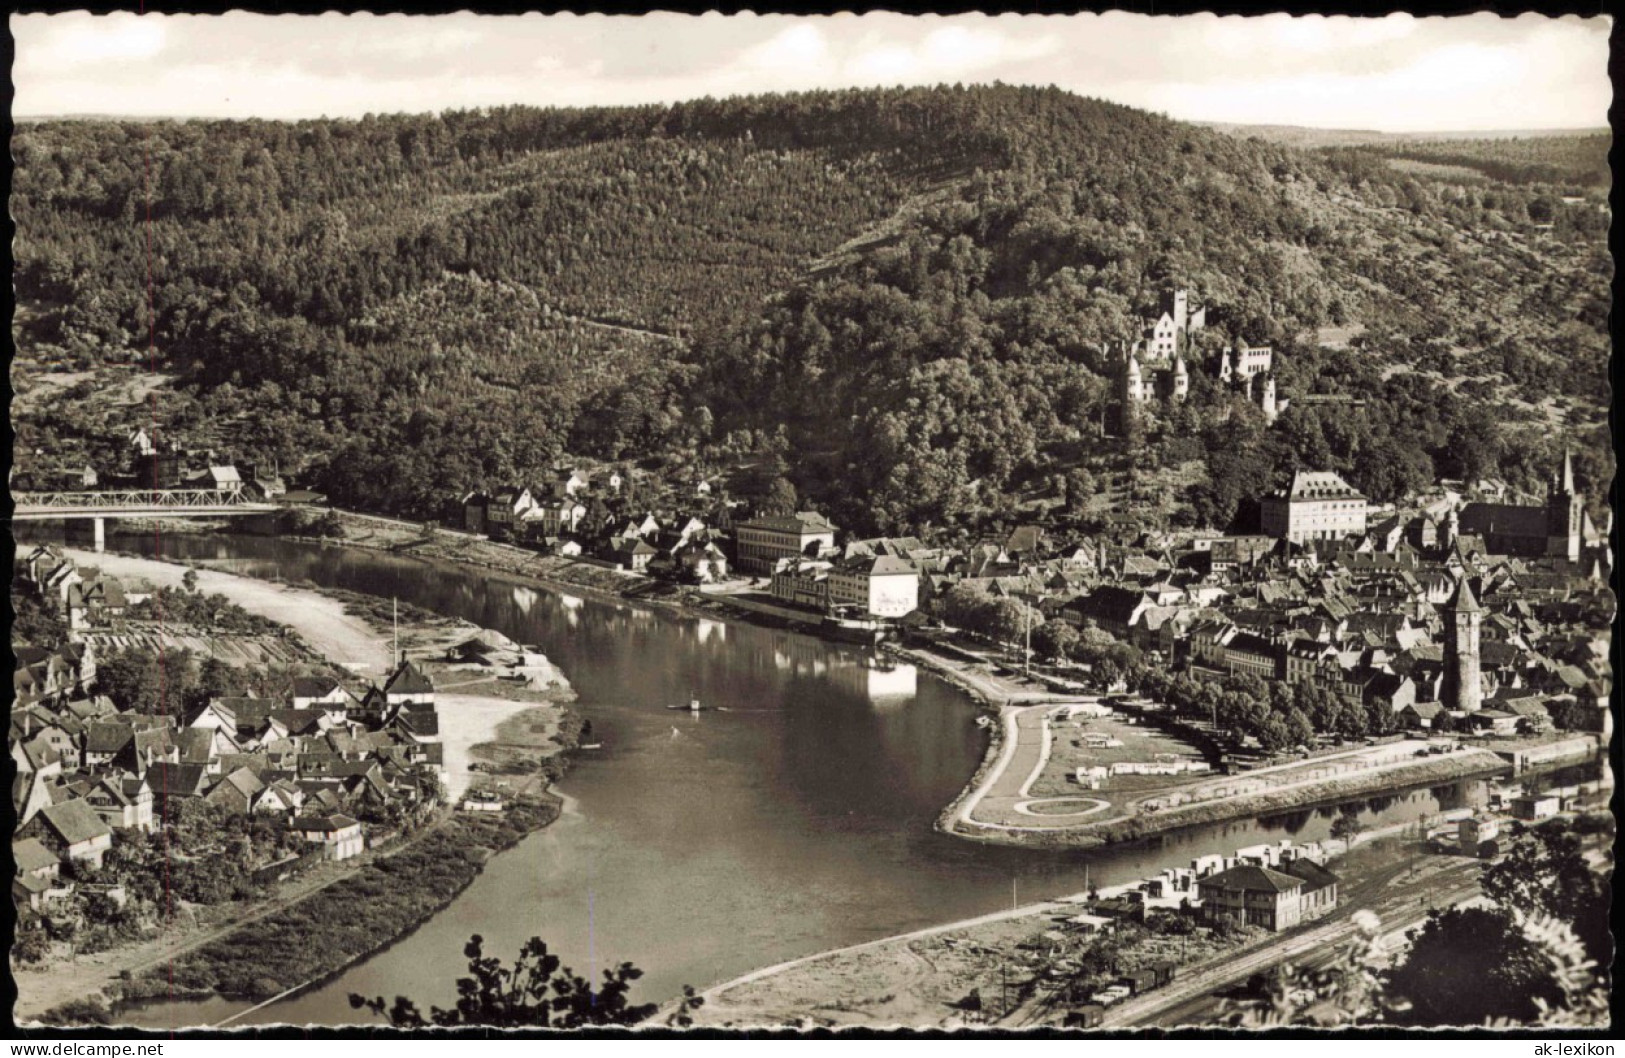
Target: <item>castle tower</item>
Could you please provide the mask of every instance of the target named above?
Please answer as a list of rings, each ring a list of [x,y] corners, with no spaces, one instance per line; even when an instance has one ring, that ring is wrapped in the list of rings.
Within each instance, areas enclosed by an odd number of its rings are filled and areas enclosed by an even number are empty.
[[[1445,708],[1454,711],[1475,712],[1481,707],[1482,687],[1480,668],[1480,631],[1482,612],[1468,584],[1467,578],[1464,574],[1458,582],[1454,593],[1445,610],[1444,679],[1441,700]]]
[[[1580,558],[1584,517],[1584,501],[1576,488],[1571,455],[1565,448],[1562,462],[1549,485],[1547,503],[1547,556],[1577,562]]]
[[[1173,397],[1175,401],[1183,402],[1188,396],[1190,382],[1189,375],[1183,356],[1177,356],[1175,362],[1173,373]]]
[[[1260,399],[1260,406],[1268,423],[1273,423],[1278,415],[1278,411],[1275,382],[1272,376],[1264,379]]]
[[[1122,400],[1126,406],[1145,400],[1145,389],[1142,369],[1132,349],[1128,349],[1125,355],[1125,362],[1122,374]]]
[[[1181,289],[1173,292],[1170,313],[1173,318],[1177,335],[1183,336],[1187,330],[1189,319],[1189,310],[1188,291]]]
[[[1453,548],[1460,534],[1460,515],[1457,509],[1452,508],[1449,513],[1444,524],[1442,537],[1439,542],[1441,549],[1447,551]]]

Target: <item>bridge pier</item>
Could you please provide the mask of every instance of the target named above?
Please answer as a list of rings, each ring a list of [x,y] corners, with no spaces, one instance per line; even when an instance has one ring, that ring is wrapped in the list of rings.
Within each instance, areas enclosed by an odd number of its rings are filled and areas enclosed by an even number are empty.
[[[68,541],[77,546],[89,546],[97,553],[103,553],[105,549],[105,518],[101,517],[77,520],[73,519],[65,521],[65,534]]]

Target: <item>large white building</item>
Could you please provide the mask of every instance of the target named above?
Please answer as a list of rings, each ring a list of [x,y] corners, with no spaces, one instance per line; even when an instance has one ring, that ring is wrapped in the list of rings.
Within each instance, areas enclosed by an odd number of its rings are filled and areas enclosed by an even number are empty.
[[[793,515],[760,517],[737,524],[734,529],[735,545],[735,566],[744,572],[771,573],[779,560],[803,556],[815,542],[821,548],[833,548],[836,527],[821,515],[814,512],[801,512]]]
[[[1265,535],[1299,544],[1313,541],[1342,539],[1351,535],[1364,534],[1367,528],[1368,503],[1366,497],[1351,486],[1338,473],[1326,471],[1297,471],[1289,487],[1261,500],[1261,528]]]
[[[830,598],[833,606],[853,605],[862,607],[868,615],[891,618],[902,617],[918,608],[919,574],[908,561],[894,556],[882,556],[859,558],[832,568],[828,576]]]

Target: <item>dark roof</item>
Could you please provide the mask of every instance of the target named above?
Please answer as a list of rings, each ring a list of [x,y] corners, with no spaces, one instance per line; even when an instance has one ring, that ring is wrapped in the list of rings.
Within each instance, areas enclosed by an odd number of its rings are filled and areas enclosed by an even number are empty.
[[[1459,579],[1454,592],[1448,604],[1450,611],[1456,613],[1479,613],[1481,609],[1468,583],[1466,576]]]
[[[1145,600],[1144,594],[1139,591],[1108,585],[1099,587],[1088,595],[1074,601],[1070,606],[1086,617],[1096,618],[1126,625],[1135,611]]]
[[[738,524],[737,528],[746,528],[761,529],[788,533],[809,534],[834,532],[836,527],[820,514],[813,512],[800,512],[794,515],[784,516],[767,516],[757,517]]]
[[[207,764],[213,755],[213,748],[215,732],[208,728],[186,728],[176,733],[175,740],[179,750],[181,763]]]
[[[386,694],[428,694],[434,692],[434,684],[423,672],[410,662],[403,660],[387,681],[384,688]]]
[[[148,766],[145,778],[156,796],[199,796],[206,786],[207,775],[205,766],[197,764],[175,764],[159,761]]]
[[[1287,892],[1303,887],[1304,879],[1269,868],[1249,864],[1235,867],[1199,881],[1199,885],[1205,887],[1209,886],[1230,890],[1239,890],[1257,892]]]
[[[1277,648],[1271,641],[1254,633],[1242,631],[1236,634],[1226,645],[1226,654],[1234,652],[1251,654],[1271,658],[1275,657],[1277,653]]]
[[[293,820],[289,825],[290,829],[303,832],[314,831],[329,833],[357,825],[358,821],[342,813],[331,813],[326,815],[302,816]]]
[[[324,710],[279,708],[272,711],[269,717],[280,723],[292,734],[315,733],[326,716]]]
[[[303,676],[294,678],[291,685],[292,697],[305,698],[322,698],[330,694],[340,686],[338,682],[330,677],[320,676]]]
[[[229,787],[237,791],[246,797],[250,797],[264,788],[263,782],[248,768],[239,768],[222,778],[210,792],[211,796],[222,787]]]
[[[1548,534],[1547,512],[1544,507],[1483,503],[1473,503],[1464,507],[1459,516],[1459,530],[1461,534],[1533,537],[1545,538]]]
[[[1304,892],[1313,892],[1335,884],[1339,881],[1338,877],[1333,873],[1314,861],[1306,858],[1299,858],[1291,861],[1283,866],[1283,872],[1303,880],[1304,884]]]
[[[111,829],[86,801],[76,799],[43,808],[40,813],[52,830],[70,845],[93,840],[99,837],[111,835]]]
[[[86,753],[117,754],[133,737],[133,730],[127,724],[115,722],[92,722],[87,725],[85,747]]]
[[[20,841],[14,841],[12,846],[14,859],[17,869],[21,872],[30,872],[54,866],[58,863],[58,857],[35,838],[28,838]]]

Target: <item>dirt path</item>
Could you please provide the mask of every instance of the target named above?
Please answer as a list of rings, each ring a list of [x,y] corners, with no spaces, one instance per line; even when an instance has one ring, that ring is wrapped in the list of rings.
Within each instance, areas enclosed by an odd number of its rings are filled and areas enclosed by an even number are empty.
[[[889,949],[909,952],[902,959],[916,970],[921,963],[930,966],[929,960],[908,949],[909,942],[950,932],[1017,919],[1034,918],[1055,914],[1073,906],[1063,901],[1050,900],[1017,908],[944,924],[802,957],[756,970],[701,992],[706,1001],[696,1017],[696,1025],[719,1025],[727,1021],[742,1025],[759,1024],[750,1020],[760,1004],[749,1000],[730,1002],[728,993],[793,972],[817,968],[820,963],[834,963],[852,955]],[[649,1023],[658,1025],[670,1010],[662,1009]]]

